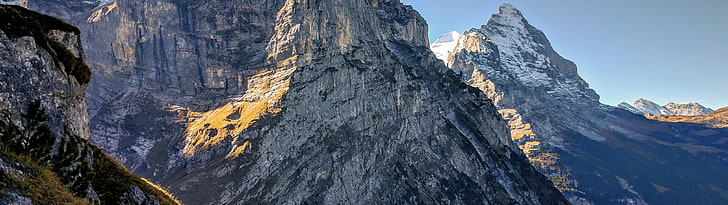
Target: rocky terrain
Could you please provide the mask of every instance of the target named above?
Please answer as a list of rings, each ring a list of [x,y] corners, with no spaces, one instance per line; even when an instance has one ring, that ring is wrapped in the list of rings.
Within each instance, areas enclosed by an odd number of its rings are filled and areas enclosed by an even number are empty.
[[[696,124],[678,123],[653,121],[627,111],[599,103],[599,97],[578,74],[576,65],[555,52],[543,32],[531,25],[513,5],[505,2],[486,24],[463,33],[446,61],[447,65],[466,83],[483,91],[495,104],[511,129],[511,137],[528,157],[531,163],[550,178],[561,192],[574,204],[720,204],[728,202],[725,170],[728,166],[728,130],[711,128]]]
[[[639,115],[654,116],[658,116],[662,115],[667,116],[698,116],[707,114],[714,111],[711,109],[703,106],[697,103],[693,102],[682,104],[671,102],[663,106],[661,106],[651,101],[641,98],[636,101],[631,105],[625,102],[620,103],[617,107],[621,108]]]
[[[178,204],[173,198],[154,185],[134,175],[87,141],[89,137],[88,117],[85,94],[91,72],[83,60],[84,53],[81,47],[80,30],[60,20],[16,6],[0,5],[0,74],[0,176],[0,204],[99,204]]]
[[[215,1],[148,0],[144,1],[113,1],[88,10],[69,7],[62,1],[41,1],[28,7],[46,13],[69,13],[60,16],[81,28],[83,45],[93,73],[87,96],[91,121],[91,140],[135,172],[160,183],[188,204],[269,203],[425,203],[562,204],[568,203],[545,177],[536,171],[510,139],[506,125],[491,102],[479,90],[466,86],[428,50],[426,22],[411,8],[395,0],[353,0],[309,1],[305,0]]]

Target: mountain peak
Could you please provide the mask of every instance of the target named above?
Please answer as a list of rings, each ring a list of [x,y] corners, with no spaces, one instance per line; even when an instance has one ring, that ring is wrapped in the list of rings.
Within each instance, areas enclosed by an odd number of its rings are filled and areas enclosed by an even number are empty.
[[[486,24],[470,30],[463,34],[466,38],[462,37],[455,49],[455,53],[465,50],[471,51],[472,55],[466,54],[460,55],[463,65],[470,64],[490,79],[499,78],[499,82],[507,82],[508,86],[500,86],[515,89],[536,88],[542,92],[534,93],[549,99],[570,101],[576,104],[597,104],[599,97],[578,74],[576,64],[560,56],[551,46],[545,34],[528,23],[519,10],[509,3],[505,3],[500,6],[497,14],[493,14]],[[459,66],[453,66],[455,71],[469,75],[472,69]],[[478,47],[478,54],[473,53],[473,49],[466,49],[468,47]],[[469,71],[462,71],[457,69],[465,69]]]
[[[507,2],[505,3],[503,3],[499,8],[497,16],[498,15],[505,16],[503,15],[509,16],[513,16],[522,17],[522,15],[521,13],[516,7],[511,4]]]

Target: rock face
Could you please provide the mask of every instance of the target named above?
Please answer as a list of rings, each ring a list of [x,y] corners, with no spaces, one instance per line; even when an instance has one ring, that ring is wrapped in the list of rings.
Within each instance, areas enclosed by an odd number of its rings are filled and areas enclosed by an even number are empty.
[[[395,0],[297,0],[181,1],[149,0],[145,1],[117,1],[86,12],[78,12],[67,19],[84,30],[84,44],[94,72],[88,95],[92,126],[91,139],[137,173],[161,182],[189,204],[270,203],[424,203],[565,204],[565,199],[544,177],[531,167],[509,138],[507,128],[490,101],[476,89],[466,86],[428,51],[426,23],[415,11]],[[56,3],[49,1],[31,8],[50,13]]]
[[[694,203],[703,204],[726,203],[728,186],[724,186],[726,174],[716,174],[728,168],[728,134],[727,130],[710,128],[694,124],[683,124],[652,121],[629,112],[599,103],[599,97],[578,74],[574,63],[559,56],[553,49],[543,33],[531,25],[512,4],[505,3],[499,9],[498,14],[492,15],[487,24],[464,33],[446,63],[466,83],[481,90],[494,102],[511,129],[511,137],[528,157],[531,163],[550,178],[561,192],[574,204],[637,204]]]
[[[97,203],[115,203],[120,201],[121,192],[116,190],[134,187],[144,191],[136,193],[146,198],[152,197],[156,203],[175,204],[174,200],[141,179],[132,175],[87,141],[89,137],[88,117],[85,99],[85,89],[89,82],[90,70],[83,60],[84,54],[81,48],[80,30],[60,20],[33,12],[18,6],[10,6],[0,5],[0,19],[4,20],[0,27],[0,99],[0,172],[3,176],[0,191],[0,202],[14,204],[32,203],[41,204],[54,202],[75,204],[87,201]],[[41,193],[34,193],[39,189],[47,189]]]
[[[140,1],[111,1],[94,8],[67,6],[77,4],[76,0],[60,1],[38,1],[29,5],[31,9],[50,14],[67,13],[71,16],[60,15],[83,31],[82,39],[87,59],[94,71],[87,95],[91,125],[91,140],[135,172],[150,178],[167,171],[172,166],[182,166],[184,162],[181,151],[186,148],[184,138],[186,127],[207,112],[231,104],[253,101],[260,84],[274,78],[288,76],[273,72],[268,75],[262,74],[269,71],[267,46],[274,33],[277,13],[285,1],[280,0],[204,1],[176,1],[162,0]]]
[[[662,115],[669,116],[698,116],[707,114],[714,111],[711,109],[703,106],[697,103],[693,102],[682,104],[675,103],[671,102],[663,106],[661,106],[651,101],[641,98],[636,101],[631,105],[624,102],[620,103],[617,107],[627,110],[636,114],[651,116],[658,116]]]

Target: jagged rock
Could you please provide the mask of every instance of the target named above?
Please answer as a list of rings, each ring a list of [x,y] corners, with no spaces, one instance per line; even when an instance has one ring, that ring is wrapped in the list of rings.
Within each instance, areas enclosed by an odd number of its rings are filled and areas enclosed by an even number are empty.
[[[599,97],[577,73],[575,65],[557,54],[551,47],[544,34],[529,23],[513,5],[506,3],[499,8],[498,14],[492,15],[487,24],[463,33],[447,63],[463,81],[482,90],[496,105],[511,127],[511,136],[515,142],[527,155],[532,164],[551,179],[573,204],[651,204],[692,203],[705,204],[726,203],[726,177],[721,170],[728,168],[727,130],[707,128],[699,125],[657,122],[599,103]]]
[[[87,107],[85,101],[85,89],[89,82],[90,70],[83,60],[84,54],[80,44],[80,31],[75,27],[60,20],[31,11],[18,6],[0,5],[0,17],[3,21],[0,26],[0,87],[0,150],[2,185],[3,194],[8,193],[3,199],[22,204],[32,200],[44,200],[32,202],[41,204],[53,202],[73,204],[99,200],[95,193],[100,193],[102,203],[116,203],[120,194],[114,190],[134,185],[142,186],[145,194],[158,196],[167,204],[175,204],[174,200],[141,179],[131,174],[86,140],[89,136]],[[38,190],[44,190],[24,197],[20,195]],[[75,196],[89,196],[89,199],[80,199]],[[40,182],[31,183],[27,180],[35,180]],[[27,167],[20,170],[16,167]]]
[[[153,197],[155,196],[148,196],[137,186],[131,186],[128,191],[123,194],[119,203],[119,204],[124,205],[159,205],[159,202]]]

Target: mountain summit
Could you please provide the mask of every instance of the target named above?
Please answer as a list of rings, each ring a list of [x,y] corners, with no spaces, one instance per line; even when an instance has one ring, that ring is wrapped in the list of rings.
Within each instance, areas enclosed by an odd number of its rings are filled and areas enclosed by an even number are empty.
[[[511,137],[528,157],[532,165],[548,176],[573,204],[670,204],[674,203],[721,204],[728,202],[725,197],[728,174],[717,174],[728,168],[727,130],[710,128],[697,124],[658,122],[635,115],[627,111],[599,103],[599,97],[578,74],[576,65],[554,51],[545,35],[529,23],[513,5],[507,3],[502,5],[486,24],[463,33],[446,63],[464,82],[483,91],[495,104],[511,129]]]

